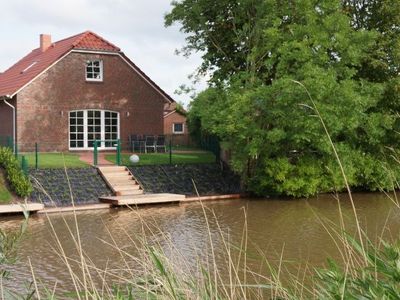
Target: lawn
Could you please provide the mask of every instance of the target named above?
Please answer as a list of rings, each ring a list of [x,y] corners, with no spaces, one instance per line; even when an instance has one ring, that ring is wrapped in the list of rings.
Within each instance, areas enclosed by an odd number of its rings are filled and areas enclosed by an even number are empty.
[[[200,152],[204,150],[199,147],[192,146],[178,145],[174,145],[173,147],[172,145],[172,150],[187,151],[200,151]],[[168,150],[168,145],[167,148]]]
[[[67,168],[74,168],[89,167],[89,165],[79,160],[79,156],[77,154],[69,153],[39,153],[38,159],[39,163],[39,168],[64,168],[64,163]],[[30,168],[35,168],[35,153],[20,154],[24,155],[28,162]]]
[[[172,164],[186,164],[209,163],[215,163],[215,154],[208,152],[200,152],[198,153],[180,153],[172,154]],[[138,154],[140,160],[137,165],[152,165],[169,164],[169,153],[148,153],[146,154]],[[125,165],[133,165],[129,160],[130,154],[122,154],[122,164]],[[110,154],[105,156],[108,161],[112,162],[116,161],[116,154]]]
[[[5,183],[5,179],[2,172],[0,172],[0,204],[5,204],[10,203],[12,196],[10,192],[8,190]]]

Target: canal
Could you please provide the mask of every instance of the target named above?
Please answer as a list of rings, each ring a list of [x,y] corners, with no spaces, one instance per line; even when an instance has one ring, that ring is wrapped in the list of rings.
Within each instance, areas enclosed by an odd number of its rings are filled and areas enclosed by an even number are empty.
[[[32,278],[33,272],[39,284],[51,290],[55,287],[57,294],[61,296],[74,291],[74,284],[64,258],[68,257],[70,266],[79,279],[81,258],[77,249],[79,242],[87,263],[91,266],[92,281],[99,288],[119,282],[121,278],[141,277],[143,273],[134,257],[141,259],[147,252],[142,248],[144,244],[158,246],[177,266],[194,267],[201,259],[209,263],[212,250],[219,269],[223,270],[226,263],[226,250],[224,241],[232,245],[237,249],[243,245],[243,236],[247,238],[248,267],[255,272],[263,272],[262,261],[266,258],[273,265],[278,265],[281,257],[294,271],[298,266],[323,267],[328,256],[340,261],[339,252],[328,231],[333,232],[339,224],[338,200],[332,195],[321,195],[315,198],[299,200],[281,199],[246,199],[204,203],[204,207],[198,203],[162,206],[150,206],[137,209],[120,209],[80,212],[75,215],[79,229],[80,242],[76,234],[75,217],[73,213],[31,216],[27,230],[18,247],[18,259],[16,263],[8,267],[11,273],[10,278],[3,284],[15,291],[23,291]],[[377,193],[353,194],[361,226],[374,242],[382,236],[387,240],[398,236],[400,227],[400,210],[387,195]],[[347,230],[354,233],[354,217],[350,202],[345,195],[340,195],[340,204]],[[7,232],[16,231],[22,222],[22,218],[14,216],[0,219],[0,227]],[[108,272],[119,276],[105,276]],[[210,236],[214,246],[210,248]],[[29,260],[32,265],[32,270],[29,266]]]

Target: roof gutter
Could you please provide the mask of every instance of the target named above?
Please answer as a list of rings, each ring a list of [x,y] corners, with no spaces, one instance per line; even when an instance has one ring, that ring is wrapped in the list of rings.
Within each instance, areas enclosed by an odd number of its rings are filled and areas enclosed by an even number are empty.
[[[15,106],[14,106],[7,101],[8,100],[12,98],[8,95],[2,97],[5,104],[12,108],[13,112],[13,152],[16,153],[16,110]]]

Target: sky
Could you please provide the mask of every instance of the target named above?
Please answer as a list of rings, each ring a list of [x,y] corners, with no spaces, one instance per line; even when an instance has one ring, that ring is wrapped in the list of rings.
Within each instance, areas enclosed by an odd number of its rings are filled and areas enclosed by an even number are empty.
[[[190,101],[190,95],[185,94],[179,95],[174,92],[183,84],[194,87],[197,92],[206,87],[205,80],[193,86],[192,82],[188,78],[199,66],[201,62],[200,55],[196,55],[186,58],[175,54],[175,50],[183,47],[185,37],[179,30],[179,25],[164,28],[164,15],[171,10],[170,0],[9,0],[0,0],[1,13],[0,26],[0,72],[4,71],[39,45],[39,35],[43,33],[52,34],[52,42],[89,30],[93,31],[116,45],[158,85],[176,100],[187,105]]]

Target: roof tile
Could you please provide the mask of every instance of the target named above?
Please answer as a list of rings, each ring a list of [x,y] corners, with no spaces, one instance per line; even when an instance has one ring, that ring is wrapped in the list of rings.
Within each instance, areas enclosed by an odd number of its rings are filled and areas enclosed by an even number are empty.
[[[0,96],[12,96],[20,89],[49,67],[59,59],[73,49],[119,52],[121,49],[92,32],[86,30],[86,32],[58,41],[52,44],[47,50],[43,52],[38,48],[34,50],[8,69],[2,73],[0,73]]]

